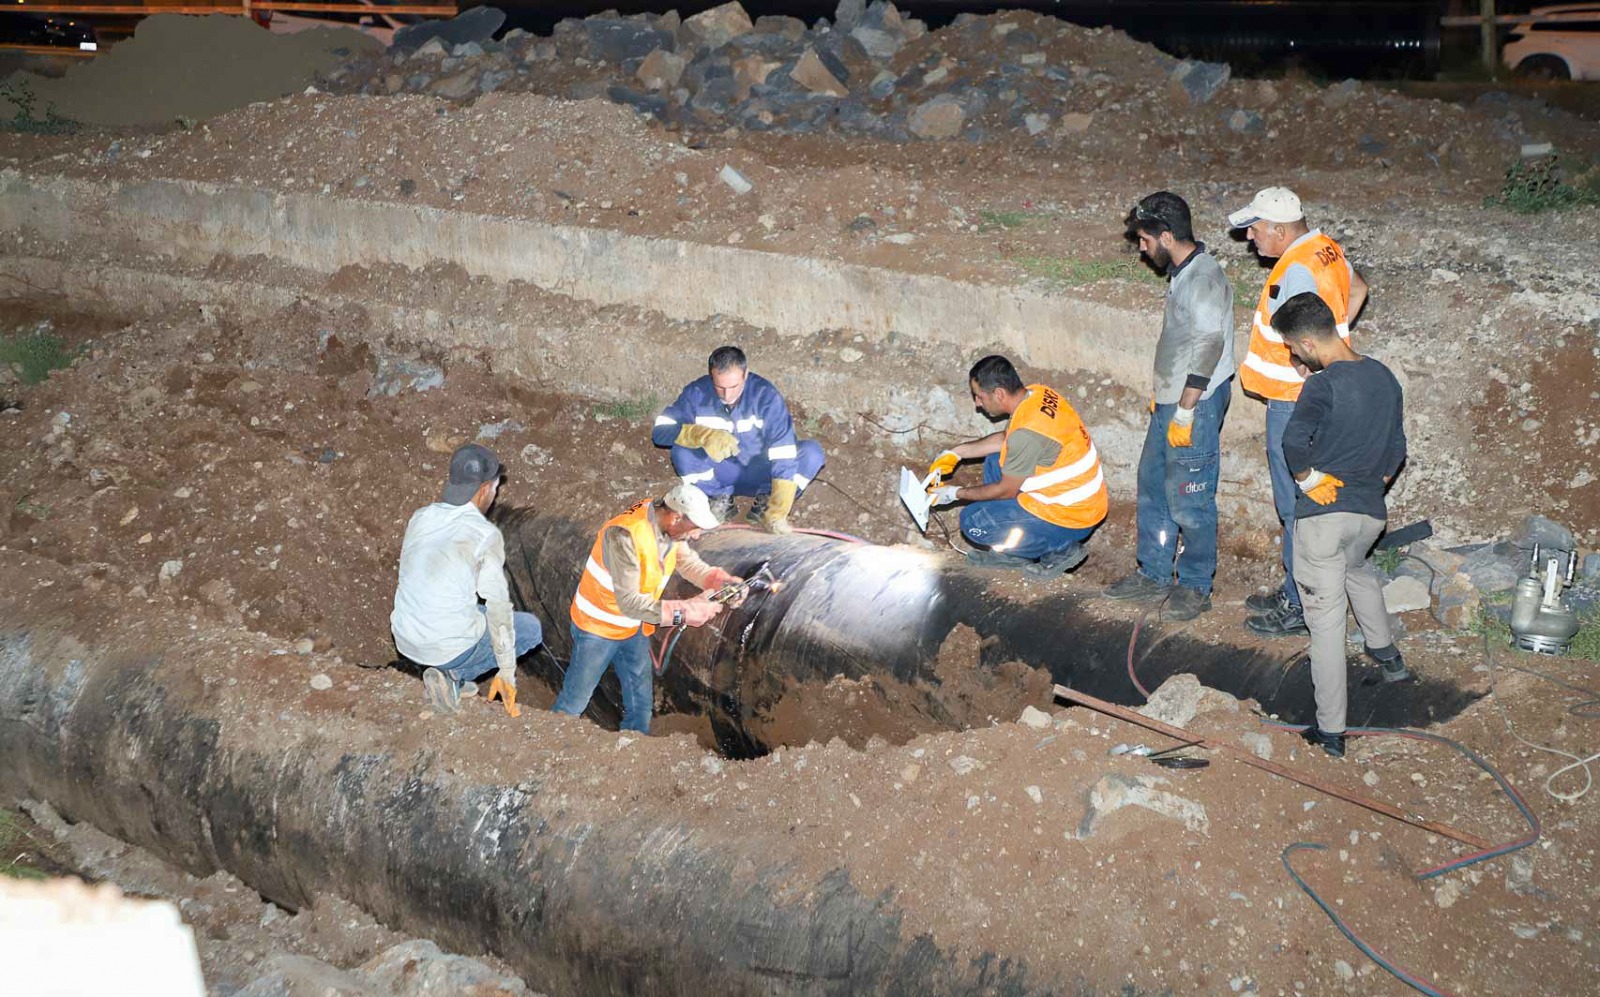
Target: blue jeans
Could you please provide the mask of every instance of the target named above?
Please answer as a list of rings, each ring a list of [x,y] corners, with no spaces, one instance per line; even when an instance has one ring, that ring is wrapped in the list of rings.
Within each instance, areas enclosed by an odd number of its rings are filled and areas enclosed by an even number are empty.
[[[768,494],[771,488],[772,470],[764,448],[747,463],[741,465],[735,457],[714,463],[701,449],[674,445],[669,453],[676,473],[698,487],[709,496],[754,496]],[[822,449],[815,440],[797,441],[796,482],[802,492],[819,473],[825,461]]]
[[[974,544],[992,549],[998,544],[1003,552],[1027,560],[1037,560],[1064,550],[1071,545],[1084,541],[1094,532],[1095,527],[1077,528],[1061,526],[1047,521],[1023,508],[1017,498],[972,502],[961,509],[959,519],[962,534]],[[998,452],[985,457],[983,468],[983,482],[990,485],[1002,477]]]
[[[1283,454],[1282,443],[1285,429],[1295,410],[1295,403],[1291,401],[1269,400],[1267,404],[1266,420],[1267,454],[1275,508],[1283,528],[1281,549],[1285,578],[1283,590],[1292,606],[1299,608],[1302,602],[1293,577],[1293,541],[1297,487]]]
[[[1177,404],[1158,405],[1150,419],[1138,469],[1137,498],[1137,555],[1140,572],[1163,586],[1171,585],[1176,564],[1177,583],[1209,595],[1216,566],[1218,526],[1216,491],[1219,472],[1220,432],[1231,397],[1231,382],[1225,382],[1210,396],[1195,405],[1191,447],[1173,448],[1167,442],[1167,429]],[[1178,553],[1179,533],[1183,540],[1182,554]]]
[[[649,640],[641,630],[630,637],[620,640],[609,639],[588,633],[573,623],[570,628],[572,648],[562,688],[552,708],[556,712],[577,716],[587,708],[594,691],[608,667],[614,667],[621,685],[624,713],[620,729],[648,734],[653,707],[653,676]]]
[[[473,680],[498,668],[494,655],[489,631],[487,627],[476,644],[446,664],[436,667],[458,683]],[[530,613],[515,611],[513,615],[515,638],[515,655],[519,658],[542,643],[542,627],[537,617]],[[486,609],[480,604],[479,611],[486,614]]]

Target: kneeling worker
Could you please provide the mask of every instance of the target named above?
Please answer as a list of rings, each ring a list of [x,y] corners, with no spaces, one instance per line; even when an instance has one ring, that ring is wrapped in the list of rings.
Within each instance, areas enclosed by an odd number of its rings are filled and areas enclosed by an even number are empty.
[[[608,667],[615,667],[623,694],[622,729],[648,733],[653,709],[653,680],[649,638],[658,625],[701,627],[723,608],[708,597],[722,586],[742,581],[727,571],[707,564],[685,543],[719,524],[703,491],[681,482],[658,500],[640,502],[602,525],[591,551],[570,608],[572,650],[561,692],[552,708],[557,712],[580,716]],[[663,601],[661,596],[674,570],[703,592],[689,600]]]
[[[825,459],[817,442],[796,440],[792,419],[782,394],[767,379],[749,372],[745,354],[736,346],[722,346],[710,355],[707,375],[688,384],[676,400],[657,417],[651,438],[658,447],[670,447],[673,467],[684,483],[696,486],[710,498],[712,512],[723,522],[733,517],[735,496],[754,497],[746,521],[775,533],[790,533],[789,517],[795,501],[821,470]]]
[[[969,371],[969,387],[976,407],[991,419],[1008,418],[1005,430],[950,448],[933,461],[929,471],[947,477],[962,460],[983,458],[983,485],[962,487],[940,484],[934,488],[934,506],[963,501],[970,503],[960,514],[961,533],[972,543],[988,549],[968,551],[968,561],[978,566],[1020,568],[1045,578],[1073,569],[1088,556],[1084,543],[1108,512],[1108,494],[1095,447],[1084,424],[1063,396],[1043,384],[1025,386],[1010,359],[993,354],[978,361]]]
[[[497,669],[489,689],[489,698],[499,697],[512,717],[520,715],[516,702],[516,659],[542,643],[542,627],[534,614],[513,611],[504,570],[504,541],[499,529],[484,516],[497,497],[502,467],[493,452],[479,444],[466,444],[452,454],[447,482],[440,501],[417,510],[410,519],[403,540],[391,626],[398,652],[424,668],[424,697],[431,708],[442,713],[457,713],[464,684]]]

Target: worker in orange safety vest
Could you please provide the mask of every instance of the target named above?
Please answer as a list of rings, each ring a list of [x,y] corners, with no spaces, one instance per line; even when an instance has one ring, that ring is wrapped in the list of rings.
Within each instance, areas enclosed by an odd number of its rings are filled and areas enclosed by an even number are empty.
[[[1308,635],[1293,572],[1293,527],[1297,490],[1283,454],[1282,440],[1307,372],[1293,360],[1289,347],[1272,328],[1272,317],[1282,304],[1301,293],[1314,293],[1326,303],[1334,315],[1339,335],[1348,341],[1351,325],[1367,299],[1367,285],[1332,238],[1307,226],[1299,196],[1285,187],[1270,187],[1259,191],[1249,205],[1229,215],[1230,227],[1244,230],[1259,257],[1274,261],[1251,322],[1249,351],[1237,374],[1242,390],[1266,403],[1267,454],[1275,508],[1282,525],[1282,561],[1286,578],[1276,590],[1251,596],[1246,603],[1252,613],[1245,622],[1252,631],[1265,636]]]
[[[680,483],[659,499],[638,503],[603,524],[592,546],[570,608],[572,649],[561,691],[552,710],[576,716],[584,711],[608,666],[616,669],[623,695],[622,729],[648,733],[653,706],[652,662],[648,639],[658,625],[701,627],[724,608],[709,595],[742,579],[706,563],[685,543],[720,525],[705,494],[695,485]],[[662,600],[668,581],[675,572],[703,591],[686,600]]]

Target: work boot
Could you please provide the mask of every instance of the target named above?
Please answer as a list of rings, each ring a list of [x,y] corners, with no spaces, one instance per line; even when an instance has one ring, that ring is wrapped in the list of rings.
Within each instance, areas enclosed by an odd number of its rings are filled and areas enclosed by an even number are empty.
[[[423,679],[425,699],[427,705],[437,713],[452,714],[460,711],[460,691],[456,682],[439,669],[430,667],[424,672]]]
[[[1342,733],[1324,733],[1314,725],[1305,730],[1301,735],[1308,743],[1319,747],[1330,756],[1337,759],[1343,759],[1346,755],[1346,735]]]
[[[1247,627],[1256,634],[1268,637],[1309,636],[1309,630],[1305,622],[1302,610],[1298,607],[1287,606],[1281,610],[1247,618],[1246,623]]]
[[[733,495],[720,495],[718,496],[708,496],[710,510],[720,523],[727,523],[734,515],[736,510]]]
[[[1087,547],[1081,543],[1073,543],[1062,550],[1048,555],[1026,566],[1027,573],[1033,576],[1043,578],[1052,578],[1072,570],[1082,564],[1088,557]]]
[[[477,681],[465,681],[461,683],[458,692],[458,697],[462,699],[475,697],[479,690]]]
[[[966,552],[966,560],[969,566],[1007,570],[1028,570],[1035,563],[1000,551],[971,549]]]
[[[1114,601],[1153,602],[1165,596],[1169,587],[1150,579],[1147,575],[1136,569],[1125,577],[1103,589],[1101,593],[1103,597]]]
[[[745,516],[745,521],[750,525],[758,527],[764,526],[762,519],[768,508],[769,494],[760,494],[754,498],[748,511]]]
[[[1386,648],[1364,648],[1364,654],[1370,659],[1380,665],[1384,681],[1388,684],[1411,680],[1415,677],[1404,664],[1403,654],[1392,644]]]
[[[1161,610],[1160,619],[1167,622],[1180,622],[1192,620],[1212,608],[1210,595],[1188,587],[1178,585],[1172,587],[1171,592]]]
[[[1266,614],[1280,611],[1290,605],[1288,598],[1281,585],[1267,593],[1259,593],[1252,595],[1245,600],[1245,606],[1253,614]]]

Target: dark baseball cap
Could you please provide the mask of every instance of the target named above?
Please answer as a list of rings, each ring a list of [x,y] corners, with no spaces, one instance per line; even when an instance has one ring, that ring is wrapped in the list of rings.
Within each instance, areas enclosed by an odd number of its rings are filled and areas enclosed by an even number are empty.
[[[460,447],[452,454],[449,472],[448,482],[443,491],[441,501],[448,504],[460,505],[468,503],[483,483],[499,479],[501,471],[501,464],[493,452],[480,444],[470,443]]]

